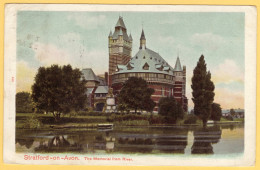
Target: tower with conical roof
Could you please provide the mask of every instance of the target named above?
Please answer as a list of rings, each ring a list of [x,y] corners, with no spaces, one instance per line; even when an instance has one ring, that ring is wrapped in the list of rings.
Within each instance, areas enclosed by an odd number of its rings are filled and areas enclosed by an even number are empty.
[[[128,37],[127,30],[122,17],[119,17],[119,18],[115,26],[115,29],[113,33],[113,35],[111,31],[108,37],[109,57],[109,78],[108,82],[109,86],[112,84],[111,75],[113,75],[116,71],[117,65],[125,65],[130,61],[132,54],[132,42],[133,40],[131,34]]]
[[[139,49],[145,49],[146,47],[146,40],[145,35],[143,29],[142,30],[142,31],[140,39],[140,45]]]

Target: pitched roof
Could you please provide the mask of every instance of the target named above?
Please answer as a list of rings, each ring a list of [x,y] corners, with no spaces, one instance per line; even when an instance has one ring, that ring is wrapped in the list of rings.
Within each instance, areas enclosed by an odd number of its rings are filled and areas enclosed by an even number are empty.
[[[119,17],[118,21],[117,22],[115,27],[121,27],[125,29],[126,29],[126,26],[125,25],[122,17]]]
[[[157,53],[147,48],[145,49],[140,49],[134,57],[132,58],[131,59],[128,64],[125,65],[118,65],[118,68],[121,68],[115,74],[119,73],[136,72],[147,72],[160,73],[173,75],[173,71],[174,69]],[[149,66],[149,70],[142,69],[145,64],[148,64]],[[127,65],[131,65],[132,69],[127,69]]]
[[[95,94],[100,93],[108,93],[108,86],[98,86],[96,90],[95,89]]]
[[[140,41],[142,39],[146,40],[145,35],[143,30],[142,28],[142,33],[141,34]]]
[[[110,31],[109,36],[110,37],[112,37],[112,31]]]
[[[174,71],[182,71],[182,69],[179,57],[178,56],[176,62],[175,66]]]
[[[94,81],[98,81],[99,83],[99,80],[97,76],[95,74],[91,68],[85,68],[87,69],[82,69],[82,71],[81,71],[83,75],[83,78],[84,76],[85,80],[90,81],[90,80]]]
[[[129,41],[132,41],[133,40],[131,34],[131,32],[129,36]]]

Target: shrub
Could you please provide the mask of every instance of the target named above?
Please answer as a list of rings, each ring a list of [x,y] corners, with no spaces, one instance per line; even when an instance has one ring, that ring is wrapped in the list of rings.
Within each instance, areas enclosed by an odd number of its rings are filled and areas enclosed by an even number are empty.
[[[39,120],[35,114],[31,114],[33,115],[28,119],[26,120],[23,126],[23,128],[37,129],[42,127],[43,125],[43,123]]]
[[[147,120],[126,120],[124,121],[116,121],[115,123],[116,125],[131,126],[148,126],[149,125],[149,121]]]
[[[196,124],[197,120],[198,120],[197,116],[193,114],[189,114],[184,122],[184,124]]]

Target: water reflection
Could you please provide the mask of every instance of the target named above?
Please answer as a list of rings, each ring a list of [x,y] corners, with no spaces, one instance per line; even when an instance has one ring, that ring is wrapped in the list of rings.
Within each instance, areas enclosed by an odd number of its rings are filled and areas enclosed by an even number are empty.
[[[81,146],[77,144],[71,144],[67,141],[63,135],[57,135],[59,136],[54,136],[54,137],[48,140],[46,140],[40,141],[40,145],[37,147],[35,147],[35,151],[38,152],[65,152],[80,151],[82,150]]]
[[[222,132],[219,126],[212,126],[214,127],[203,128],[195,130],[193,134],[194,134],[194,142],[191,149],[191,153],[194,154],[212,154],[214,153],[212,144],[218,143],[221,137]]]
[[[25,134],[23,130],[17,130],[16,143],[17,143],[16,148],[19,152],[38,152],[36,153],[50,152],[63,153],[61,152],[84,153],[132,153],[155,154],[161,153],[174,154],[210,154],[219,153],[240,152],[243,148],[243,126],[238,128],[235,124],[234,126],[213,126],[205,129],[198,127],[176,127],[134,128],[119,128],[109,131],[100,131],[92,129],[92,130],[65,132],[61,130],[50,132],[43,131],[36,133]],[[236,143],[236,148],[232,147]],[[236,134],[235,138],[233,140],[234,134]],[[221,139],[223,135],[225,139]],[[224,136],[222,131],[225,131]],[[214,150],[215,145],[217,149]]]
[[[16,139],[15,143],[17,144],[17,142],[20,146],[24,146],[28,149],[31,148],[32,144],[33,146],[34,139],[30,138],[26,138],[28,139]]]

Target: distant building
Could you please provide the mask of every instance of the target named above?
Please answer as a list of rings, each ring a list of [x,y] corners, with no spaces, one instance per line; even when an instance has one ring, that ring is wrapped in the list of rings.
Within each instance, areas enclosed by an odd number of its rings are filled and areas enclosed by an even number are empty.
[[[82,69],[83,77],[87,82],[86,81],[87,90],[88,102],[88,106],[94,108],[94,110],[98,111],[102,111],[106,101],[106,96],[108,93],[108,88],[107,83],[108,79],[108,75],[109,74],[105,73],[105,77],[97,76],[95,74],[91,68]]]
[[[224,117],[231,116],[235,118],[244,118],[245,114],[244,116],[244,109],[234,109],[235,113],[233,116],[231,115],[230,110],[231,109],[227,110],[222,110],[222,116]]]
[[[109,52],[109,84],[113,89],[116,96],[120,91],[123,86],[124,82],[130,77],[140,77],[147,81],[149,87],[154,89],[155,91],[152,98],[156,104],[154,111],[157,112],[158,110],[158,103],[160,98],[168,96],[173,96],[182,106],[185,111],[189,110],[188,109],[188,100],[186,96],[186,66],[182,66],[178,55],[174,68],[157,53],[146,47],[146,38],[143,29],[141,33],[139,51],[132,58],[132,44],[133,40],[131,34],[127,35],[127,30],[122,17],[119,17],[118,21],[115,27],[114,33],[110,32],[108,38],[109,46],[108,44]]]

